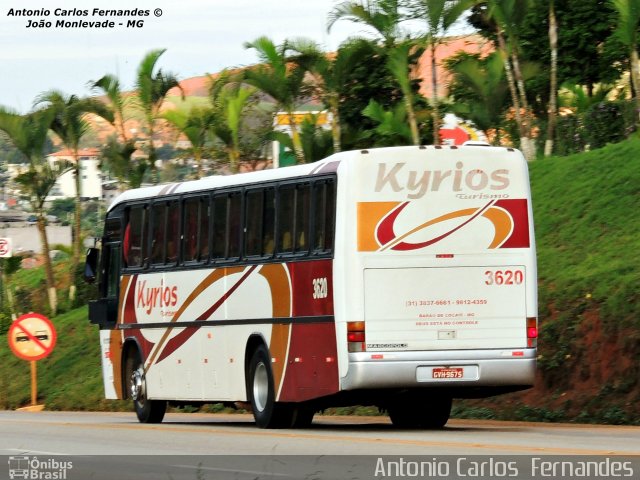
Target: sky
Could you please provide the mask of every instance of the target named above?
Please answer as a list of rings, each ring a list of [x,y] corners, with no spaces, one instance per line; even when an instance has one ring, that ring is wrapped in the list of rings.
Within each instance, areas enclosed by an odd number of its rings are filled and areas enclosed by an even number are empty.
[[[285,38],[306,37],[316,40],[325,50],[335,50],[342,41],[351,35],[367,35],[363,27],[342,19],[327,33],[327,14],[340,0],[58,0],[0,0],[0,105],[24,113],[31,109],[35,98],[41,93],[53,89],[82,96],[91,94],[86,83],[100,78],[107,73],[117,74],[126,90],[133,86],[137,66],[148,50],[167,48],[157,65],[183,79],[217,72],[226,67],[250,65],[258,61],[255,51],[245,49],[243,43],[265,35],[280,44]],[[141,28],[126,28],[126,19],[115,16],[104,17],[92,16],[93,9],[141,9],[150,11]],[[83,20],[89,22],[109,20],[116,22],[115,28],[55,28],[57,20],[68,21]],[[88,16],[82,17],[56,15],[55,9],[71,10],[88,10]],[[17,16],[16,11],[46,9],[50,15]],[[52,23],[50,27],[35,28],[27,26],[30,19],[35,24],[42,20]],[[157,8],[161,10],[160,17],[154,14]]]

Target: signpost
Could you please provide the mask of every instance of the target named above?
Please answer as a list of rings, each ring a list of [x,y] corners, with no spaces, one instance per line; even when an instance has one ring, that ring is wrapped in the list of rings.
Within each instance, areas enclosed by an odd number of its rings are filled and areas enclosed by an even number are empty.
[[[8,333],[8,338],[9,346],[16,356],[31,363],[31,405],[36,407],[37,399],[37,372],[36,361],[46,357],[51,353],[56,343],[57,335],[54,327],[51,321],[43,315],[35,313],[30,313],[21,316],[14,321],[10,327]]]

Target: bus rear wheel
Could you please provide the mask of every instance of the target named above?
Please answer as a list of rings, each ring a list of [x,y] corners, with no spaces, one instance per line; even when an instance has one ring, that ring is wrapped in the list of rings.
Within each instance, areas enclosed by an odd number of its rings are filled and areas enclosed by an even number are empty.
[[[138,420],[142,423],[159,423],[163,421],[167,406],[167,402],[163,400],[149,400],[147,397],[147,390],[146,379],[143,362],[138,351],[134,350],[127,359],[127,372],[129,380],[129,395],[133,400],[134,406]]]
[[[448,421],[450,415],[452,403],[451,397],[430,397],[426,395],[408,394],[402,395],[387,407],[388,412],[392,423],[395,427],[402,428],[442,429]]]
[[[256,348],[249,362],[247,374],[247,393],[252,409],[254,418],[257,426],[261,428],[288,428],[293,425],[294,417],[294,409],[288,404],[279,403],[275,401],[275,391],[274,382],[269,352],[263,344]]]

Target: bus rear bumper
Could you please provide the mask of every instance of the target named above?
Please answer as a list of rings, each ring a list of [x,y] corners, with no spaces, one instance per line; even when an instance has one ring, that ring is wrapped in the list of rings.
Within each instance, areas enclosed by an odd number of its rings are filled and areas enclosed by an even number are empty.
[[[476,387],[486,389],[489,394],[492,387],[497,390],[512,386],[518,389],[526,388],[534,384],[536,365],[536,349],[517,349],[519,350],[461,351],[406,352],[372,352],[350,353],[347,375],[341,378],[341,390],[416,388],[440,388],[468,390]]]

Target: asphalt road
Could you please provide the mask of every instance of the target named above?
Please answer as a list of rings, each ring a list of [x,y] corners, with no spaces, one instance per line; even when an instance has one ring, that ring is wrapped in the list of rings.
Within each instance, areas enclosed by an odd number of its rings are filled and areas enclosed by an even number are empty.
[[[184,479],[330,478],[374,478],[380,455],[393,460],[414,458],[428,463],[421,468],[431,468],[432,478],[454,473],[439,462],[448,462],[453,469],[476,459],[486,464],[485,476],[467,475],[478,478],[497,478],[502,476],[498,466],[508,473],[517,467],[512,461],[529,463],[532,457],[573,459],[582,454],[600,459],[636,457],[634,479],[640,476],[640,427],[627,427],[458,420],[452,420],[442,431],[397,430],[392,427],[386,417],[315,417],[312,427],[302,430],[262,430],[255,427],[250,415],[168,414],[161,425],[143,425],[138,423],[133,413],[49,412],[4,412],[0,414],[0,455],[5,455],[10,466],[16,466],[17,457],[37,458],[44,463],[40,470],[58,467],[49,460],[72,461],[74,465],[61,480],[152,478]],[[0,478],[9,478],[10,470],[0,465]],[[518,478],[526,478],[529,467],[525,465]],[[532,474],[529,478],[542,478]]]

